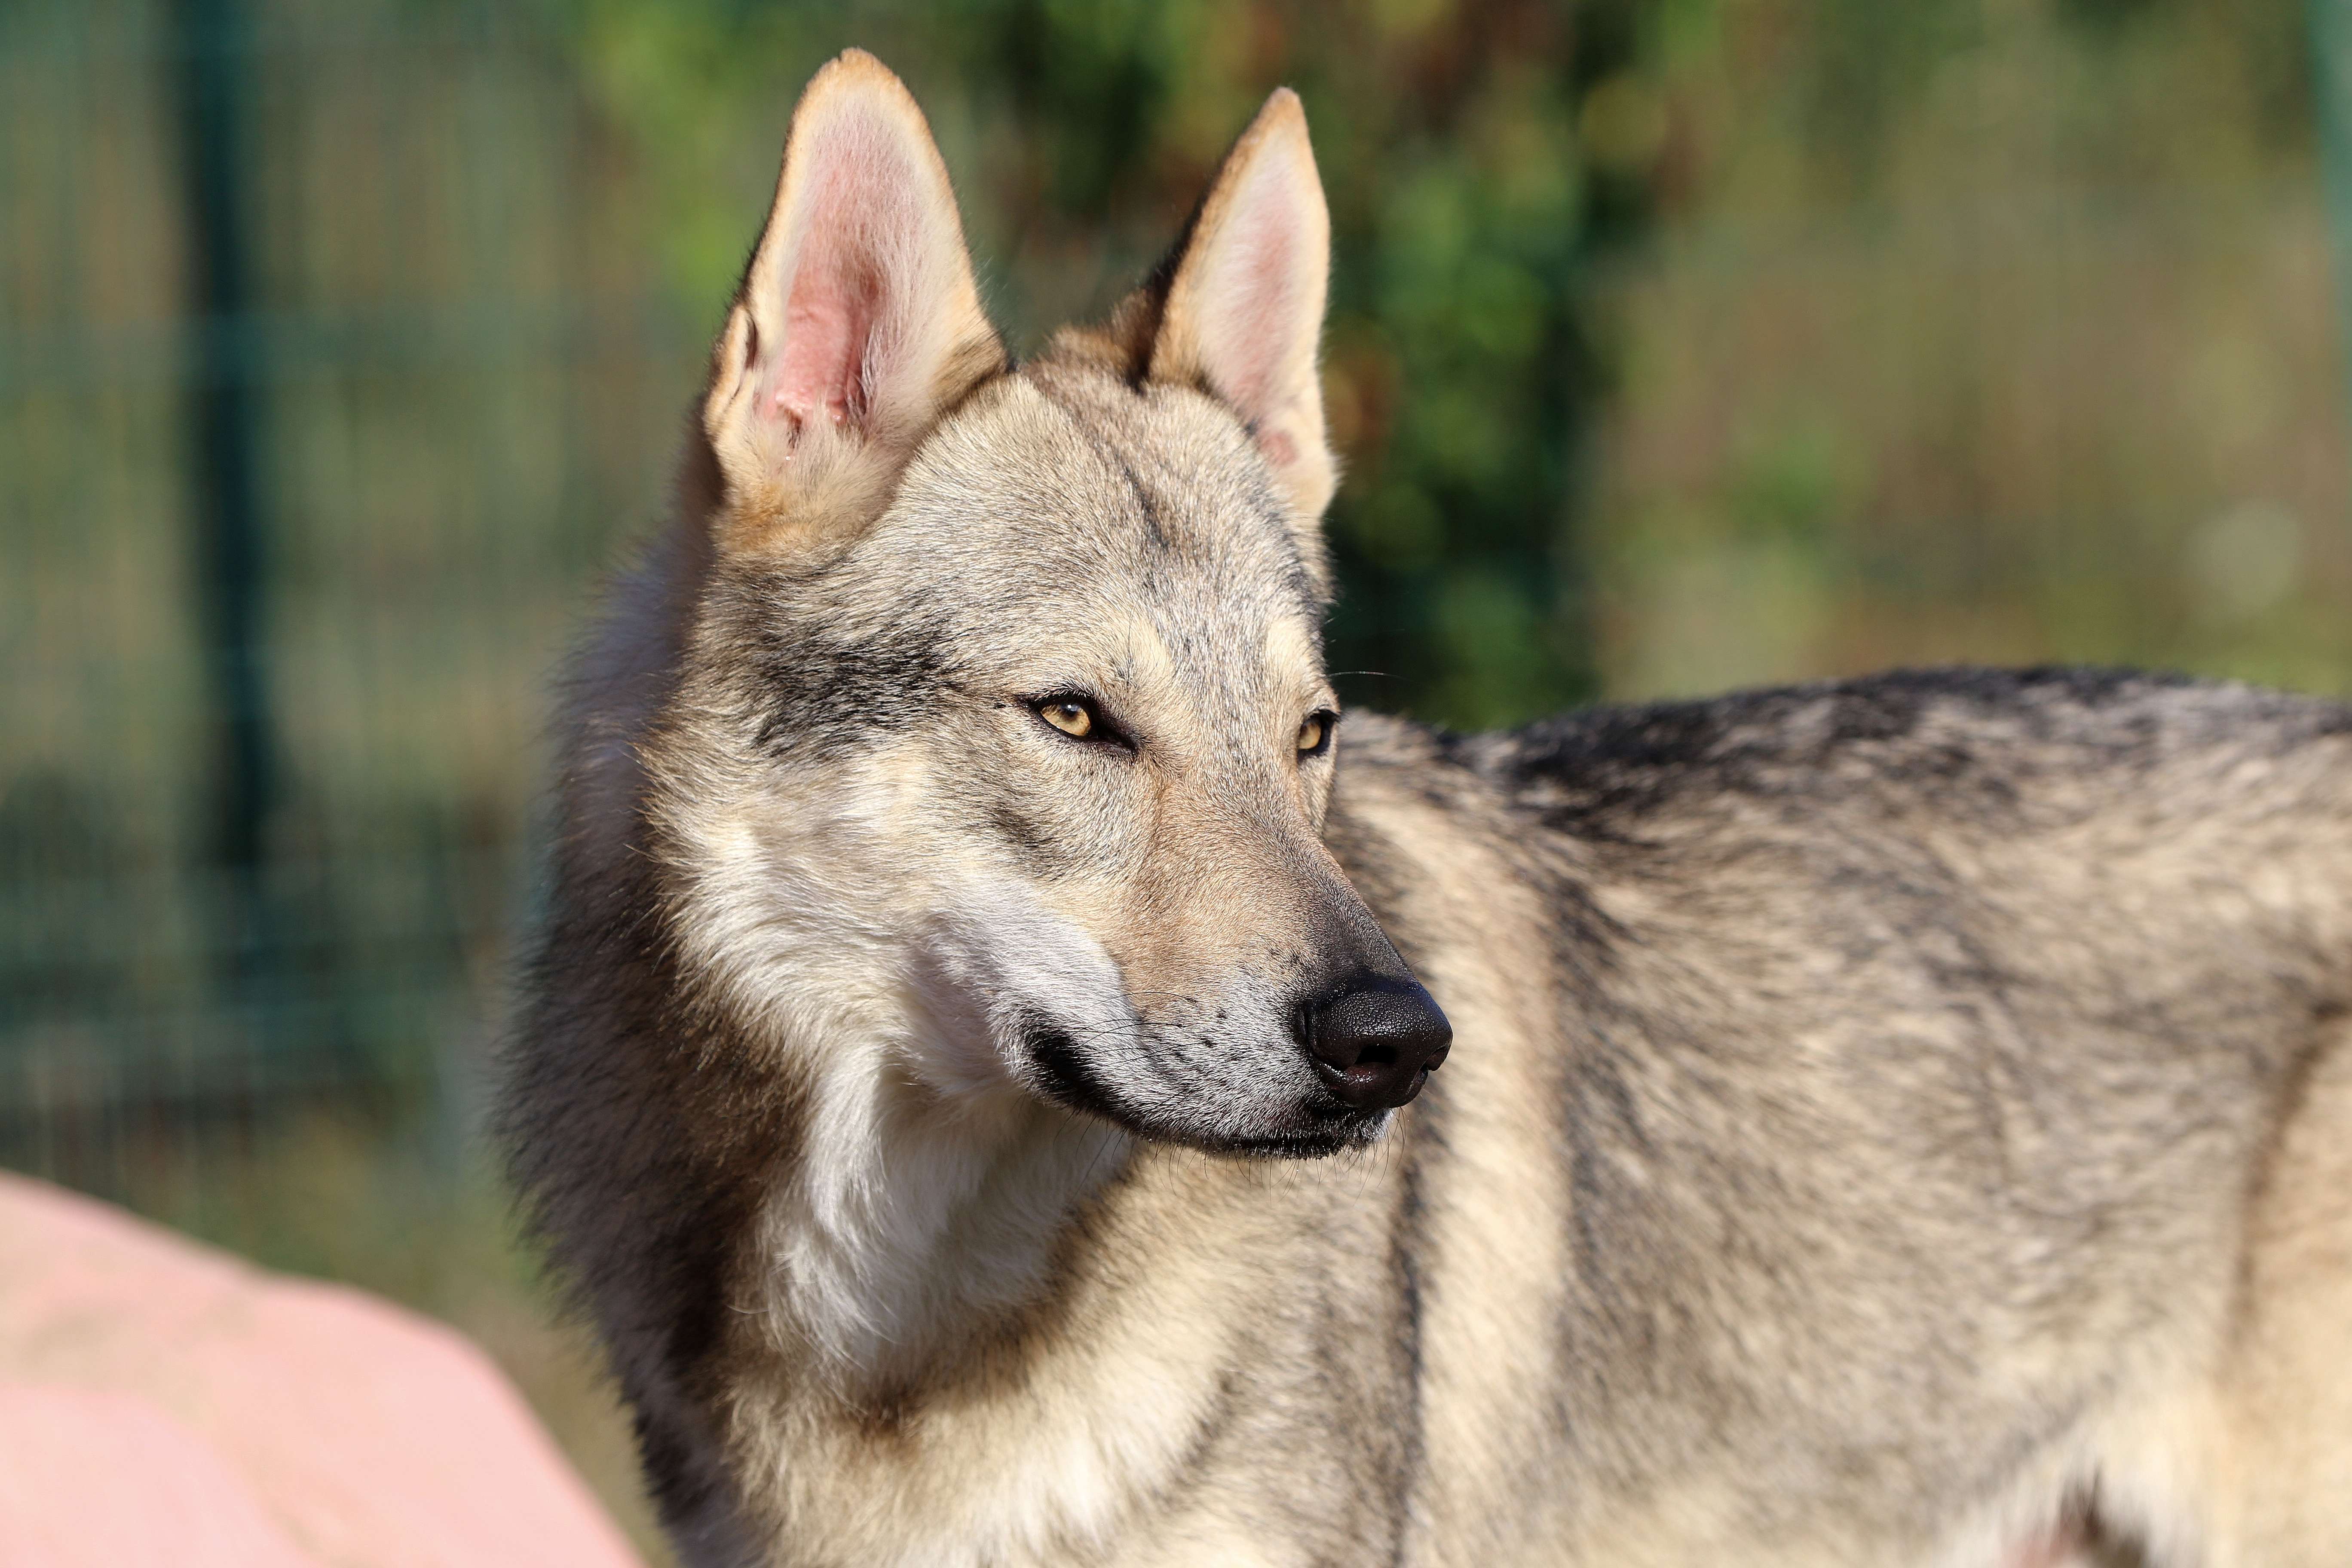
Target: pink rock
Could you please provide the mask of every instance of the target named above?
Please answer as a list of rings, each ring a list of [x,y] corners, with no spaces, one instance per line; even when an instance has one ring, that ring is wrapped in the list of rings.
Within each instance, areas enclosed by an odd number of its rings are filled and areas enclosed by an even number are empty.
[[[349,1289],[277,1278],[93,1201],[22,1178],[0,1174],[0,1562],[17,1568],[147,1562],[283,1568],[505,1568],[541,1563],[574,1568],[635,1568],[637,1559],[495,1366],[455,1331]]]
[[[184,1568],[318,1568],[318,1560],[297,1548],[249,1488],[203,1439],[141,1396],[65,1388],[0,1385],[0,1563],[28,1568],[117,1568],[122,1564],[170,1563]]]

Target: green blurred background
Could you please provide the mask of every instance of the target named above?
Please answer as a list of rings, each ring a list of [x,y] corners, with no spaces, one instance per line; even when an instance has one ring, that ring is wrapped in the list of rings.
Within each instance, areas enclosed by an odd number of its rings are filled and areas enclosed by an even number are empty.
[[[1507,0],[959,0],[956,4],[571,0],[498,6],[417,0],[0,0],[0,1163],[89,1187],[278,1265],[357,1280],[460,1322],[505,1361],[633,1529],[645,1530],[620,1427],[577,1332],[554,1328],[474,1136],[512,932],[529,919],[531,826],[551,675],[600,577],[659,519],[683,409],[765,200],[800,82],[846,43],[881,53],[924,101],[961,188],[985,292],[1018,346],[1108,302],[1150,262],[1263,93],[1289,81],[1306,99],[1337,225],[1326,390],[1348,477],[1330,521],[1344,583],[1331,642],[1348,700],[1465,727],[1513,722],[1559,707],[1927,662],[2071,660],[2158,665],[2339,692],[2352,687],[2352,574],[2343,351],[2326,175],[2342,0],[1612,0],[1540,5]]]

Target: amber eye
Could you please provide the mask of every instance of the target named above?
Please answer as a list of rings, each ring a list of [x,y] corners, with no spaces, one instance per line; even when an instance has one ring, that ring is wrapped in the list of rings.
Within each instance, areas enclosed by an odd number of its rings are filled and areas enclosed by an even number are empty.
[[[1297,736],[1297,751],[1302,755],[1318,754],[1328,748],[1337,716],[1328,712],[1319,711],[1309,715],[1303,721]]]
[[[1095,735],[1097,726],[1096,716],[1088,705],[1076,699],[1055,698],[1037,703],[1035,710],[1049,725],[1073,738],[1088,739]]]

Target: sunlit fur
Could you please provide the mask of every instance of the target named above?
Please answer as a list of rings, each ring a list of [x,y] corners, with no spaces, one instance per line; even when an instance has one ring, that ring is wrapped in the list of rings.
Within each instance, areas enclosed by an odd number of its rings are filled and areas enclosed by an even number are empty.
[[[980,314],[947,181],[914,103],[878,64],[850,55],[813,83],[683,466],[677,525],[616,591],[569,695],[550,913],[510,1065],[504,1121],[520,1188],[636,1410],[648,1480],[688,1564],[2044,1564],[2092,1551],[2220,1568],[2352,1560],[2352,712],[2252,689],[2076,672],[1921,674],[1568,719],[1472,739],[1351,713],[1323,752],[1301,754],[1301,723],[1335,705],[1318,645],[1328,576],[1317,524],[1333,477],[1313,374],[1328,233],[1297,100],[1279,94],[1241,142],[1171,260],[1110,319],[1014,367]],[[1321,1088],[1297,1029],[1318,988],[1362,968],[1418,976],[1454,1023],[1454,1055],[1402,1112],[1349,1112]],[[1038,710],[1075,693],[1101,722],[1073,737]]]

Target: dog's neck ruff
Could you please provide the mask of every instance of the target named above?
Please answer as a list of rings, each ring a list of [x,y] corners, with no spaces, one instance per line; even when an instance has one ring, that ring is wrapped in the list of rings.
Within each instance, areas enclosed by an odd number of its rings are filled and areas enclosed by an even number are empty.
[[[1129,1135],[1046,1104],[1015,1082],[1004,1043],[1045,997],[1090,997],[1097,1016],[1066,1021],[1097,1038],[1135,1026],[1107,955],[1011,889],[923,889],[920,919],[844,907],[841,886],[891,887],[854,832],[803,816],[794,823],[739,821],[690,848],[680,932],[696,932],[688,960],[707,999],[734,1018],[740,1048],[773,1062],[799,1090],[799,1129],[791,1155],[772,1173],[728,1305],[762,1320],[775,1350],[847,1394],[918,1384],[963,1348],[1006,1327],[1051,1290],[1055,1248],[1083,1203],[1127,1167]],[[804,872],[828,848],[827,878]]]
[[[978,1342],[1005,1331],[1051,1293],[1056,1248],[1084,1202],[1127,1166],[1129,1135],[1039,1103],[1011,1087],[948,1100],[908,1069],[909,1057],[937,1045],[887,1027],[795,1042],[816,1064],[801,1158],[782,1173],[764,1202],[745,1283],[754,1310],[810,1355],[810,1372],[848,1398],[916,1384]]]

